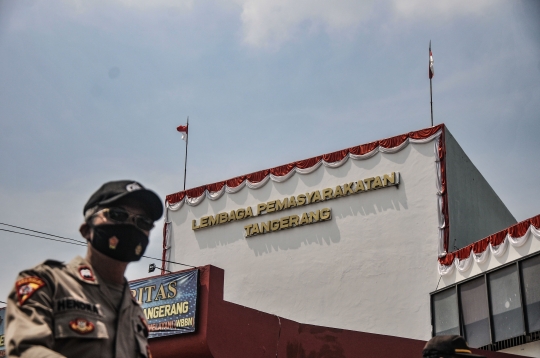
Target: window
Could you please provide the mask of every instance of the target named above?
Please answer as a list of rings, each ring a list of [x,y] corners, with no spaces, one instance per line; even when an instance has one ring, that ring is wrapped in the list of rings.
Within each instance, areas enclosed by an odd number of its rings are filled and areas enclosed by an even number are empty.
[[[489,310],[487,304],[487,292],[484,275],[483,276],[460,285],[460,292],[464,329],[464,335],[470,346],[476,348],[490,344],[489,315]]]
[[[502,266],[435,292],[431,293],[431,300],[433,335],[459,334],[463,335],[471,347],[492,350],[496,350],[513,347],[524,343],[540,341],[540,251],[533,256],[529,256],[508,265]]]
[[[523,321],[523,315],[521,303],[521,298],[519,290],[519,277],[516,265],[512,265],[496,271],[488,275],[490,286],[490,302],[492,310],[492,319],[494,331],[494,337],[495,341],[501,341],[510,338],[516,337],[525,333]]]
[[[433,295],[434,327],[435,335],[460,335],[459,322],[459,317],[456,287],[452,287],[452,288]]]
[[[521,266],[523,287],[524,303],[527,314],[527,327],[529,332],[540,331],[540,255],[523,261]]]

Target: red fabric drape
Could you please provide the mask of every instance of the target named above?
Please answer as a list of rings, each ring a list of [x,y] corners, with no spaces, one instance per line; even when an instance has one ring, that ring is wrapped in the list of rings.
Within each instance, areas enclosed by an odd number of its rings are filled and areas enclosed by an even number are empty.
[[[408,139],[409,135],[410,134],[405,134],[401,135],[385,139],[379,141],[379,145],[382,147],[387,148],[392,148],[396,147],[400,145],[406,140]]]
[[[206,185],[205,185],[203,186],[202,186],[186,190],[185,192],[188,198],[195,198],[199,197],[204,194],[204,193],[206,189]]]
[[[429,128],[424,129],[409,133],[409,137],[412,139],[424,139],[429,137],[434,134],[442,128],[443,128],[444,124],[439,124],[439,125]]]
[[[444,125],[441,125],[442,133],[438,145],[438,149],[440,164],[441,185],[442,205],[442,214],[445,220],[445,228],[443,233],[444,237],[444,248],[447,253],[449,249],[449,240],[450,226],[449,217],[447,189],[446,170],[446,158],[445,135],[445,129]]]
[[[447,255],[442,258],[439,258],[439,263],[442,265],[449,266],[454,263],[453,262],[456,254],[454,253],[448,253]]]
[[[379,145],[379,141],[369,143],[349,148],[348,151],[353,154],[358,155],[363,155],[368,153],[376,149]]]
[[[284,165],[280,166],[270,169],[270,173],[276,176],[283,176],[287,174],[292,170],[295,168],[295,163],[291,163]]]
[[[535,228],[540,229],[540,215],[539,215],[537,216],[536,216],[530,219],[531,226],[532,224]]]
[[[178,202],[182,201],[185,195],[185,192],[183,191],[181,192],[179,192],[172,194],[166,196],[166,202],[168,202],[170,204],[178,203]]]
[[[246,176],[239,176],[234,178],[233,178],[226,181],[226,185],[229,187],[233,188],[239,186],[246,178]]]
[[[469,257],[471,252],[472,246],[473,245],[469,245],[461,249],[459,249],[456,253],[456,257],[460,259],[461,260],[463,260]]]
[[[332,153],[326,154],[322,156],[323,160],[327,162],[336,162],[340,161],[348,155],[348,149],[344,149],[344,150],[337,151]]]
[[[530,220],[528,219],[526,220],[518,223],[508,228],[508,234],[512,237],[514,238],[521,237],[526,233],[530,225]]]
[[[485,238],[472,244],[473,251],[477,254],[479,254],[483,252],[488,248],[489,242],[489,238]]]
[[[318,163],[322,158],[322,156],[318,156],[303,160],[302,160],[295,162],[296,167],[300,169],[306,169],[312,167]]]
[[[268,170],[263,170],[246,175],[246,178],[252,183],[256,183],[260,182],[264,179],[270,174],[270,170],[266,169]]]
[[[488,239],[492,246],[497,246],[501,244],[504,240],[507,234],[508,230],[506,229],[503,230],[489,236]]]
[[[225,185],[225,181],[221,181],[223,182],[219,182],[211,184],[206,185],[206,189],[210,192],[216,192],[221,190]]]

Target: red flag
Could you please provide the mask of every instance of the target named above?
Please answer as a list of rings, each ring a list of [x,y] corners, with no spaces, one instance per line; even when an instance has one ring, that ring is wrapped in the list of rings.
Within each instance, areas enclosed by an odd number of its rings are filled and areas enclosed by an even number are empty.
[[[434,76],[433,58],[431,48],[431,43],[430,41],[429,52],[429,77],[431,80]]]
[[[186,140],[187,139],[188,131],[188,125],[184,126],[181,125],[177,127],[177,131],[181,133],[182,133],[182,140]]]

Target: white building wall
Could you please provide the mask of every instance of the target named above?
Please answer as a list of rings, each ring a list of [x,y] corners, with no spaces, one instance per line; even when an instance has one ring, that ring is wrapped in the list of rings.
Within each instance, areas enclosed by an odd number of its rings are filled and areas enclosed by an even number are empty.
[[[253,190],[246,187],[234,194],[227,194],[215,201],[205,199],[196,207],[185,205],[178,211],[169,211],[173,236],[170,260],[198,266],[212,264],[225,270],[225,300],[304,323],[425,340],[431,337],[429,293],[435,290],[439,277],[437,272],[438,224],[435,155],[435,141],[425,144],[411,144],[395,154],[379,153],[367,160],[357,161],[350,159],[342,167],[333,169],[322,166],[312,174],[302,175],[297,174],[283,183],[268,182],[263,188]],[[255,210],[256,204],[326,188],[395,171],[401,174],[401,185],[290,209],[279,212],[193,231],[192,220],[222,212],[250,206]],[[243,236],[245,224],[273,220],[285,216],[317,210],[326,207],[332,208],[332,220],[247,238]]]

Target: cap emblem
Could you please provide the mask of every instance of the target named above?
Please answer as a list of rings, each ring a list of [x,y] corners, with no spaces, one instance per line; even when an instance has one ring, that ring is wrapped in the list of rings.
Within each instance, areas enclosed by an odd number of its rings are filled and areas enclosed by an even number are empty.
[[[114,248],[115,250],[119,241],[119,239],[114,236],[110,238],[109,239],[109,248],[114,250]]]
[[[138,183],[134,182],[134,183],[129,184],[126,186],[126,190],[129,192],[137,190],[141,190],[142,189],[140,185]]]
[[[140,255],[142,251],[142,247],[141,244],[138,244],[135,249],[135,253],[136,255]]]

